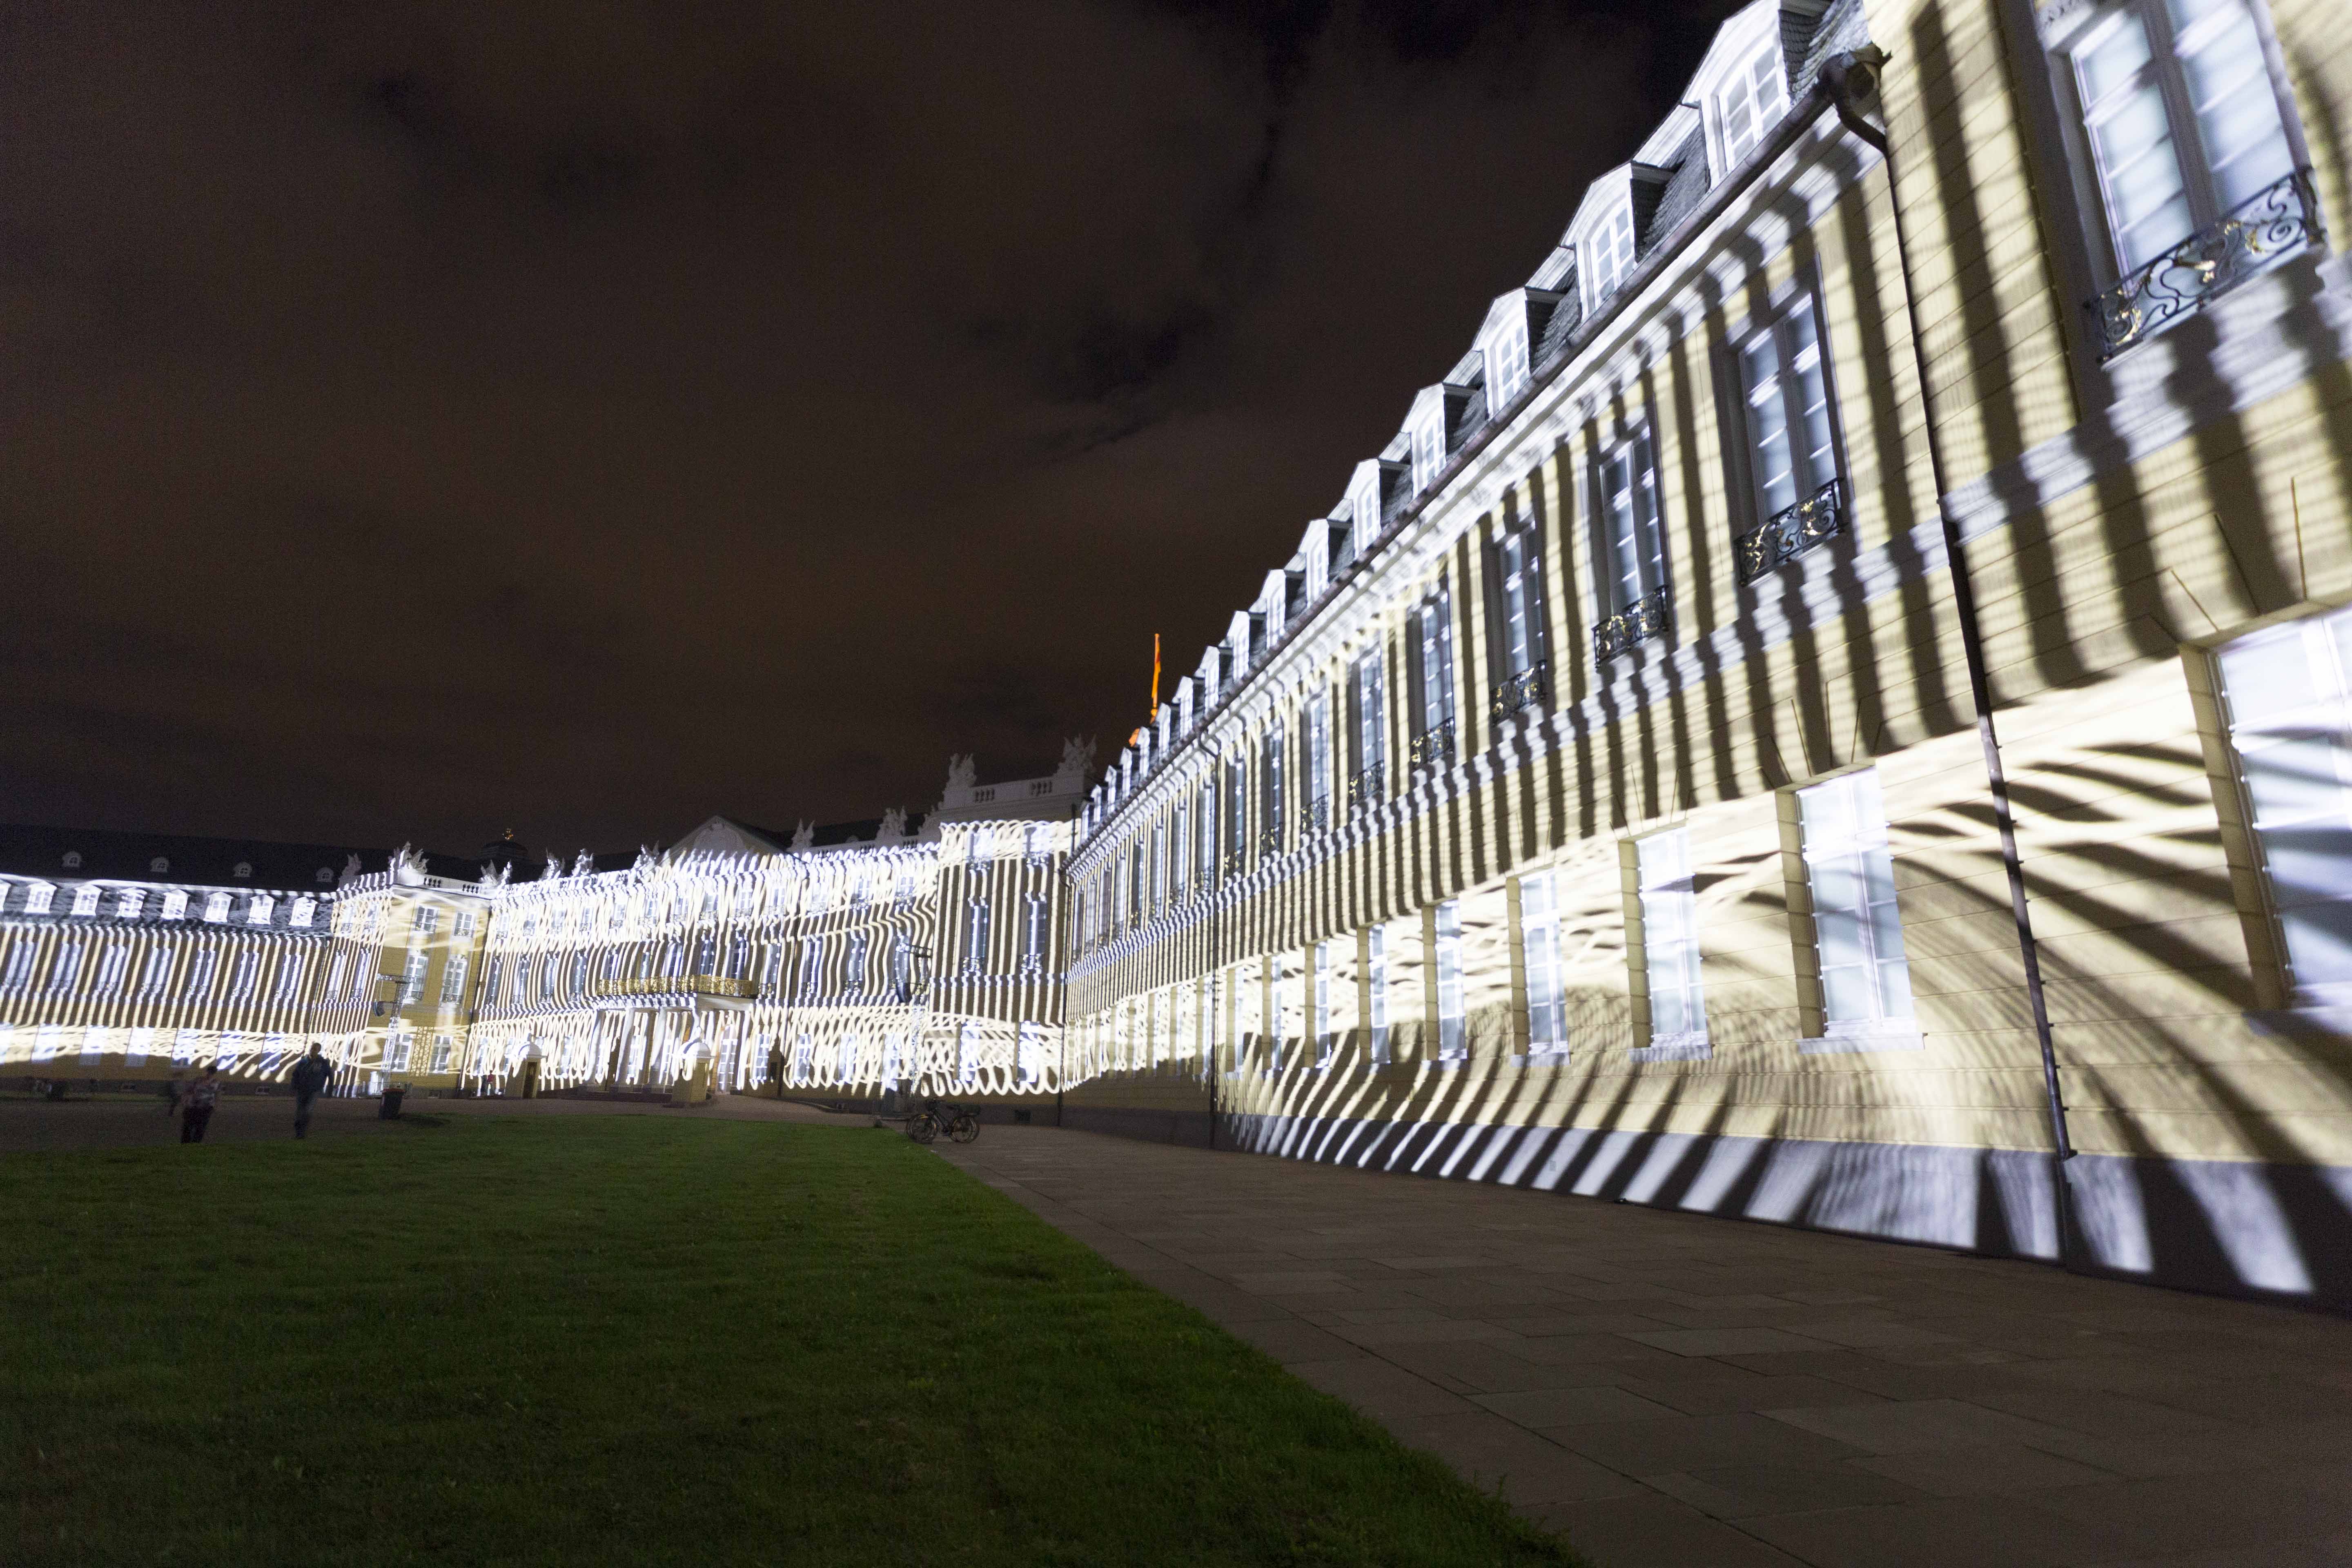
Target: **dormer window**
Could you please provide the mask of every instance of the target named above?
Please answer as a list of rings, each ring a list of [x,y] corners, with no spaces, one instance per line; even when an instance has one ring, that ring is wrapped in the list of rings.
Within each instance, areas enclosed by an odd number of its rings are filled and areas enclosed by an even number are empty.
[[[62,859],[63,868],[69,869],[79,869],[83,863],[83,857],[79,850],[68,850],[64,853]]]
[[[252,864],[248,861],[238,861],[233,868],[233,875],[238,879],[249,879],[253,873]]]
[[[1479,344],[1486,374],[1489,413],[1500,411],[1527,384],[1531,374],[1527,311],[1522,303],[1513,309],[1503,322]]]
[[[1433,482],[1444,465],[1445,449],[1442,412],[1424,416],[1412,434],[1414,484],[1416,490],[1425,489]]]
[[[97,883],[85,883],[76,889],[71,911],[75,917],[95,917],[99,912],[99,908],[103,890]]]
[[[331,882],[333,879],[333,873],[331,868],[321,866],[316,872],[315,880],[321,885]]]
[[[1739,164],[1790,107],[1777,27],[1769,29],[1754,49],[1732,67],[1724,82],[1714,93],[1709,106],[1722,158],[1721,167],[1728,169]]]
[[[170,862],[167,858],[157,857],[151,859],[149,867],[150,874],[159,876],[168,874],[170,868]]]
[[[1620,181],[1620,188],[1612,199],[1606,203],[1578,240],[1579,268],[1586,312],[1592,313],[1614,292],[1635,263],[1635,238],[1630,193]]]

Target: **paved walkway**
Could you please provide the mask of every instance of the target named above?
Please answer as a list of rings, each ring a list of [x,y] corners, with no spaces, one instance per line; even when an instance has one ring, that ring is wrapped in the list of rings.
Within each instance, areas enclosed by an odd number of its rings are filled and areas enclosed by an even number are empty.
[[[1181,1300],[1566,1535],[1601,1568],[2120,1565],[2172,1568],[2309,1568],[2352,1563],[2352,1321],[1912,1247],[1486,1185],[1363,1172],[1048,1129],[990,1125],[977,1144],[938,1151],[1150,1284]]]
[[[26,1096],[0,1097],[0,1152],[175,1143],[179,1135],[178,1119],[166,1115],[160,1096],[108,1095],[53,1102]],[[743,1096],[720,1096],[699,1107],[676,1108],[652,1103],[546,1099],[407,1099],[404,1110],[416,1116],[659,1115],[671,1117],[772,1120],[837,1125],[845,1121],[804,1106]],[[289,1096],[224,1095],[207,1129],[207,1142],[291,1139],[292,1102]],[[374,1098],[336,1098],[318,1101],[311,1131],[313,1138],[373,1134],[394,1125],[380,1119]]]

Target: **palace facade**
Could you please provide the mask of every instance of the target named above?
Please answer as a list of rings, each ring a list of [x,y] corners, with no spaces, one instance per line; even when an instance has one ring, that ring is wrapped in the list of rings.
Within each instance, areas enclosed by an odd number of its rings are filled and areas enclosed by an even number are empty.
[[[260,1070],[310,1035],[357,1070],[434,1084],[800,1085],[843,1096],[912,1082],[1055,1104],[1065,1124],[1833,1228],[2289,1300],[2352,1305],[2352,281],[2343,257],[2352,63],[2332,0],[1759,0],[1727,22],[1673,115],[1577,201],[1556,248],[1490,308],[1466,346],[1089,792],[1079,776],[984,787],[964,771],[922,835],[791,845],[718,819],[662,856],[467,880],[414,859],[297,893],[12,877],[0,981],[7,1061],[110,1070],[233,1046]]]

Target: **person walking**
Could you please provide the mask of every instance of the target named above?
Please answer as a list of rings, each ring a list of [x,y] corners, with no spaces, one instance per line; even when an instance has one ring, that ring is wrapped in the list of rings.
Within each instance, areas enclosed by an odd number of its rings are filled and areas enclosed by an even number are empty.
[[[313,1040],[307,1055],[297,1063],[289,1079],[295,1096],[294,1136],[299,1139],[306,1138],[316,1099],[331,1080],[333,1069],[322,1054],[320,1044]]]
[[[180,1100],[183,1143],[202,1142],[205,1129],[217,1104],[220,1091],[217,1060],[206,1066],[201,1074],[183,1089]]]

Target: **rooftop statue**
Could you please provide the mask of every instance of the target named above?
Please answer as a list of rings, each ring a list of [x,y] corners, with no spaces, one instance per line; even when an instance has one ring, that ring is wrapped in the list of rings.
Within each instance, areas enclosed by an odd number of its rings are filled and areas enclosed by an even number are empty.
[[[977,780],[976,759],[971,753],[951,754],[949,763],[946,788],[950,791],[970,789],[975,786]]]

